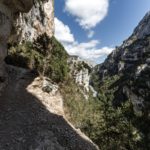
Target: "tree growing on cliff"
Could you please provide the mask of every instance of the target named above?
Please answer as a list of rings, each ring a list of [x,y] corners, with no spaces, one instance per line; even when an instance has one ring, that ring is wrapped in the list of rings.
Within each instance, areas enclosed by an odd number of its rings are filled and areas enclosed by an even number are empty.
[[[39,36],[33,43],[28,41],[21,44],[16,44],[10,45],[9,49],[9,53],[7,58],[6,59],[7,63],[13,65],[25,68],[29,68],[29,69],[37,71],[41,76],[46,76],[52,79],[52,81],[59,83],[59,82],[63,82],[67,78],[68,74],[68,65],[67,63],[68,55],[63,46],[59,43],[55,37],[48,37],[46,33],[44,34]]]

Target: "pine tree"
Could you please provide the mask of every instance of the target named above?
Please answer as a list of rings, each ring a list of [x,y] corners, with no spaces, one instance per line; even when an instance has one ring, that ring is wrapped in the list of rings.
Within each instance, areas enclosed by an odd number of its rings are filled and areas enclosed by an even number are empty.
[[[104,111],[101,111],[101,114],[104,121],[104,123],[102,123],[106,126],[103,126],[105,132],[104,133],[102,136],[105,141],[106,147],[106,149],[115,150],[122,150],[126,149],[133,150],[138,149],[138,148],[137,144],[140,139],[140,134],[138,130],[136,129],[132,123],[132,106],[130,102],[128,100],[119,107],[117,107],[113,106],[112,99],[113,101],[111,92],[107,92],[105,96],[103,96],[103,101],[101,98],[101,109]]]

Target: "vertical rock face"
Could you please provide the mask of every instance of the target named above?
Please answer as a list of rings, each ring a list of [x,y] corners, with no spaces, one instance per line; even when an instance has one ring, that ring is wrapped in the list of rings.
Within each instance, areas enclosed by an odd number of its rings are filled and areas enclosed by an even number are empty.
[[[11,30],[11,19],[12,21],[11,11],[8,7],[1,2],[0,5],[0,76],[3,76],[4,72],[4,65],[3,61],[7,53],[7,45],[6,41],[8,40]]]
[[[40,1],[34,0],[34,4],[31,10],[27,13],[18,13],[20,14],[16,15],[16,19],[13,24],[14,24],[14,29],[15,29],[12,34],[12,36],[10,40],[13,41],[21,42],[24,41],[32,41],[38,37],[40,35],[46,32],[49,37],[51,37],[54,33],[54,13],[53,0],[42,0]],[[13,40],[11,40],[12,38]]]
[[[81,59],[77,56],[70,56],[70,59],[69,57],[68,61],[70,68],[71,75],[72,75],[76,83],[84,88],[84,89],[87,93],[89,91],[90,77],[90,71],[92,68],[92,66],[88,65],[85,61]]]
[[[5,74],[5,69],[4,60],[7,54],[7,43],[9,38],[11,42],[10,36],[12,35],[12,42],[17,42],[17,43],[25,41],[32,41],[42,34],[46,32],[49,37],[52,36],[54,31],[53,0],[6,0],[0,0],[0,104],[1,102],[0,114],[0,133],[3,132],[3,138],[0,138],[0,149],[6,149],[4,150],[15,149],[28,150],[36,149],[40,150],[44,149],[59,150],[74,150],[78,149],[87,150],[98,150],[98,148],[92,141],[79,131],[74,128],[65,118],[63,111],[63,101],[61,96],[57,91],[54,96],[50,95],[50,90],[52,93],[53,88],[49,81],[43,82],[43,88],[41,88],[42,84],[41,78],[37,78],[35,81],[35,74],[33,74],[28,70],[23,69],[15,67],[7,66],[7,76]],[[8,75],[9,77],[9,83],[5,89],[6,90],[1,91],[4,85]],[[4,116],[8,116],[10,119],[4,119]]]
[[[10,0],[4,1],[6,0],[0,0],[0,77],[4,77],[5,75],[5,67],[4,60],[7,54],[7,41],[13,42],[32,41],[37,38],[40,34],[42,34],[46,32],[48,36],[52,36],[54,32],[54,12],[53,14],[54,9],[53,4],[53,0],[38,0],[40,1],[34,0]],[[2,85],[1,83],[0,86]]]
[[[5,74],[5,65],[4,60],[7,54],[7,42],[9,37],[11,33],[12,22],[13,20],[14,13],[19,12],[25,12],[29,10],[32,6],[33,2],[32,0],[11,0],[6,1],[2,0],[0,2],[0,83],[0,91],[3,88],[4,84],[4,79],[6,75]]]
[[[124,48],[130,45],[138,39],[139,41],[139,39],[143,39],[145,36],[150,35],[150,11],[147,13],[146,14],[143,18],[139,23],[137,27],[135,28],[133,33],[128,39],[123,42],[122,47],[123,48]]]
[[[7,45],[6,41],[7,41],[11,31],[11,21],[12,19],[11,14],[11,10],[5,5],[1,2],[0,3],[0,95],[3,88],[4,88],[6,84],[5,79],[4,79],[6,75],[5,70],[5,65],[4,60],[7,54]]]
[[[116,95],[124,95],[125,99],[129,99],[133,102],[134,109],[137,114],[141,114],[141,112],[150,114],[149,108],[150,104],[149,97],[150,99],[150,83],[149,85],[150,78],[150,12],[148,12],[135,29],[132,35],[126,40],[125,40],[121,46],[116,48],[113,52],[113,53],[108,56],[104,63],[99,66],[99,74],[101,82],[104,78],[105,78],[117,75],[120,77],[120,81],[119,89],[116,93]],[[120,101],[119,98],[116,97],[116,100]]]

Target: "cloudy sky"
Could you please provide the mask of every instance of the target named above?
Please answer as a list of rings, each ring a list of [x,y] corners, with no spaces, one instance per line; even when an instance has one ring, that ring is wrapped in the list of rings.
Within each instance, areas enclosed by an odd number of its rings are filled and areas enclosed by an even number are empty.
[[[119,45],[132,33],[134,28],[137,26],[138,22],[142,19],[146,12],[150,10],[150,0],[55,0],[55,35],[58,40],[62,43],[70,55],[77,55],[85,59],[88,59],[97,63],[102,63],[109,53],[111,53],[115,46]]]

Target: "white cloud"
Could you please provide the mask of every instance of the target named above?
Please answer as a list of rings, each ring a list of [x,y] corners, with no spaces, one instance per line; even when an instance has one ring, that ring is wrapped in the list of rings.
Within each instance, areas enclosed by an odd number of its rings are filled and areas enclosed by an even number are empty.
[[[113,50],[113,48],[109,47],[97,48],[97,45],[100,43],[96,40],[92,40],[86,43],[75,43],[67,45],[66,44],[64,45],[70,55],[77,55],[81,57],[81,58],[88,59],[93,61],[97,61],[95,60],[97,59],[104,56],[104,57],[111,53]]]
[[[74,37],[70,30],[70,28],[66,25],[64,25],[64,23],[56,18],[55,18],[54,22],[55,20],[55,27],[56,31],[55,29],[55,35],[59,41],[60,41],[64,43],[71,43],[75,41]]]
[[[62,21],[61,21],[56,18],[55,19],[55,36],[64,46],[67,51],[70,55],[77,55],[81,57],[81,58],[88,59],[93,61],[97,61],[97,59],[101,57],[105,57],[112,52],[113,48],[109,47],[97,48],[99,43],[99,41],[97,40],[91,40],[88,42],[86,42],[80,43],[75,40],[74,36],[71,32],[70,28],[66,25],[64,25]]]
[[[94,31],[90,30],[88,33],[88,38],[92,38],[94,34]]]
[[[90,29],[94,27],[105,18],[106,14],[107,15],[109,3],[109,0],[66,0],[65,3],[65,10],[75,17],[77,22],[78,22],[80,26],[85,29]]]

